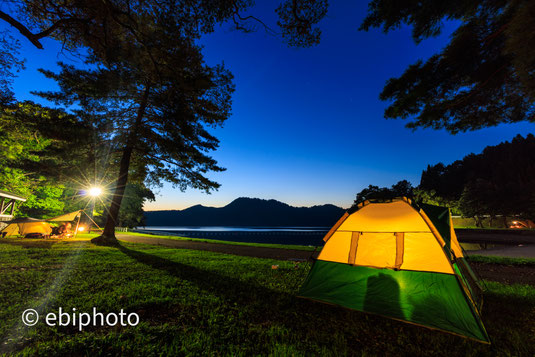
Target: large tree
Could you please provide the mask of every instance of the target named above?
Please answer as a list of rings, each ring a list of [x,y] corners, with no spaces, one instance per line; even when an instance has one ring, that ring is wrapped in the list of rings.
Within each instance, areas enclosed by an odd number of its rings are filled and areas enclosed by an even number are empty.
[[[408,127],[413,128],[419,127],[444,128],[452,133],[508,123],[524,121],[535,122],[535,2],[530,0],[448,0],[438,1],[430,0],[418,1],[374,0],[369,3],[369,12],[360,28],[366,30],[378,26],[386,32],[399,28],[403,23],[412,26],[414,40],[418,42],[440,34],[445,22],[451,20],[460,24],[452,35],[450,43],[439,53],[432,56],[426,61],[419,61],[408,67],[400,77],[389,79],[379,97],[392,103],[385,109],[385,117],[409,119]]]
[[[146,36],[142,40],[122,41],[114,50],[114,56],[103,64],[96,58],[88,61],[87,65],[97,65],[96,69],[78,69],[69,65],[61,64],[62,71],[58,74],[43,70],[47,76],[57,80],[62,91],[55,93],[40,93],[46,98],[64,105],[77,104],[75,112],[89,117],[93,126],[107,131],[104,135],[114,141],[121,155],[118,165],[118,174],[103,234],[94,242],[109,244],[115,243],[114,229],[117,221],[132,162],[142,162],[146,170],[146,180],[155,183],[168,180],[180,188],[192,187],[208,191],[220,185],[204,176],[209,171],[223,171],[206,153],[218,147],[218,140],[208,132],[208,128],[221,125],[230,114],[230,100],[233,89],[231,74],[221,66],[209,67],[203,61],[200,49],[191,38],[181,35],[179,27],[165,23],[147,22],[141,32]]]
[[[82,47],[87,50],[86,64],[93,69],[85,71],[65,66],[60,74],[46,73],[60,82],[62,93],[41,93],[48,98],[67,105],[75,103],[84,110],[77,111],[80,117],[89,116],[94,127],[109,130],[107,135],[120,143],[122,155],[119,165],[119,171],[104,233],[97,241],[105,243],[115,243],[114,230],[126,184],[132,157],[146,164],[148,182],[171,181],[183,189],[188,186],[208,190],[219,185],[203,175],[210,170],[223,170],[205,153],[217,147],[217,139],[207,132],[206,126],[217,126],[225,120],[230,111],[231,75],[220,66],[211,68],[203,64],[199,49],[194,43],[202,34],[213,31],[215,25],[230,20],[236,28],[247,31],[251,30],[251,22],[270,30],[261,20],[253,16],[242,13],[255,2],[247,0],[194,1],[172,0],[151,1],[99,0],[65,1],[43,0],[12,1],[12,12],[25,20],[18,20],[11,14],[0,11],[0,19],[8,22],[38,48],[42,48],[41,38],[52,37],[63,42],[66,48],[72,50]],[[320,31],[316,25],[324,17],[327,7],[327,0],[300,1],[286,0],[277,9],[282,36],[292,46],[311,46],[319,41]]]

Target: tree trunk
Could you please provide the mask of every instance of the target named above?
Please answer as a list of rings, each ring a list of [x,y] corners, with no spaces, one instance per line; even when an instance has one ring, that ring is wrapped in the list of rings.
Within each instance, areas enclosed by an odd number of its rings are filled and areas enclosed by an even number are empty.
[[[507,221],[507,217],[506,215],[502,215],[503,222],[504,226],[504,228],[508,228]]]
[[[133,150],[133,146],[126,146],[124,149],[120,164],[119,176],[116,182],[116,186],[108,213],[104,229],[102,235],[92,239],[92,242],[96,244],[107,245],[112,245],[117,243],[117,240],[115,236],[115,228],[118,218],[120,208],[126,185],[128,181],[128,173],[131,156]]]
[[[483,228],[483,226],[481,218],[477,215],[475,215],[474,218],[476,225],[476,227]]]
[[[112,197],[112,201],[108,212],[103,234],[91,240],[92,243],[102,245],[116,245],[118,242],[115,236],[115,227],[117,223],[121,204],[126,186],[128,182],[128,176],[131,157],[136,140],[139,128],[146,109],[150,87],[148,85],[146,88],[137,114],[135,123],[132,127],[128,136],[125,148],[124,148],[120,163],[118,179],[117,178],[115,190]]]

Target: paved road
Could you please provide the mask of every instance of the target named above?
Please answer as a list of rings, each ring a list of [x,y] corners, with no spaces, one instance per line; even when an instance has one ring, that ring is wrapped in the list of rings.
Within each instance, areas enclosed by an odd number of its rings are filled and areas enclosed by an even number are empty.
[[[291,249],[270,248],[239,245],[186,241],[161,238],[157,238],[149,236],[137,236],[120,233],[116,233],[117,239],[129,242],[149,244],[182,249],[204,250],[213,252],[237,255],[280,260],[308,260],[314,253],[310,251]]]

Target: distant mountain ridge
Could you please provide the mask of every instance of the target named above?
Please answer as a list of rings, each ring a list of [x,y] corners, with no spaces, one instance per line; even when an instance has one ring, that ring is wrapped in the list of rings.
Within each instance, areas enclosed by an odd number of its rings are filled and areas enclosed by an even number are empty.
[[[197,205],[181,210],[171,210],[149,211],[144,213],[146,226],[245,226],[268,227],[331,227],[344,214],[344,209],[331,204],[309,207],[294,207],[282,202],[272,199],[268,200],[242,197],[235,200],[223,207],[217,208]]]

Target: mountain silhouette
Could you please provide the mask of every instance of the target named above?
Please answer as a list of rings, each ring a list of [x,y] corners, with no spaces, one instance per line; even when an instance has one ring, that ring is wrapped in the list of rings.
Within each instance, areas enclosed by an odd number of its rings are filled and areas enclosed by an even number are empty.
[[[149,211],[144,213],[146,226],[238,226],[273,227],[331,227],[342,216],[345,210],[339,207],[329,204],[310,207],[294,207],[273,199],[268,200],[242,197],[235,200],[223,207],[217,208],[197,205],[181,210],[171,210]]]

